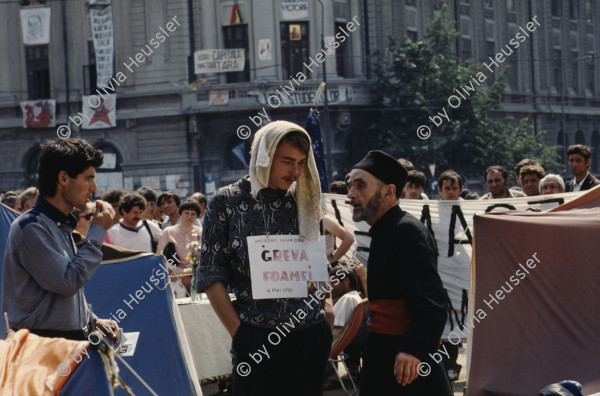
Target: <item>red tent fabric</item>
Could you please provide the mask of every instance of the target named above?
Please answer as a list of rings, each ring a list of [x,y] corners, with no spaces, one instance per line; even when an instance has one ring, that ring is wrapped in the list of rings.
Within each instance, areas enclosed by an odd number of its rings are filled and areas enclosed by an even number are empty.
[[[583,386],[584,395],[600,391],[600,346],[598,339],[600,324],[600,190],[596,188],[574,201],[548,212],[537,213],[513,211],[476,216],[474,223],[474,251],[472,273],[474,312],[472,327],[470,366],[467,396],[491,395],[516,396],[534,395],[546,385],[568,379],[579,381]]]

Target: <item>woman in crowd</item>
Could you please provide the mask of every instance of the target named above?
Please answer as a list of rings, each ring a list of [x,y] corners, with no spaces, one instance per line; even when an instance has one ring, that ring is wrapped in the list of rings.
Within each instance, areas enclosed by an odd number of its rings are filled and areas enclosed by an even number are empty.
[[[95,203],[89,202],[86,206],[86,210],[82,211],[76,208],[73,213],[77,218],[77,225],[74,230],[73,236],[75,243],[78,243],[85,238],[93,217],[95,208]]]
[[[565,192],[565,185],[563,179],[559,175],[553,174],[548,174],[540,180],[539,185],[540,193],[543,195],[559,193]]]
[[[186,292],[190,292],[191,272],[188,277],[183,275],[185,269],[191,267],[192,263],[186,259],[190,250],[188,246],[191,241],[199,241],[201,237],[201,228],[193,224],[200,215],[201,211],[199,204],[195,200],[187,199],[180,206],[178,211],[180,218],[180,223],[176,225],[165,228],[162,232],[160,236],[157,248],[157,253],[167,255],[168,262],[172,276],[171,280],[175,283],[174,289],[176,293],[177,297],[184,297]],[[174,245],[176,256],[173,260],[169,260],[171,254],[166,254],[165,249],[169,243]]]

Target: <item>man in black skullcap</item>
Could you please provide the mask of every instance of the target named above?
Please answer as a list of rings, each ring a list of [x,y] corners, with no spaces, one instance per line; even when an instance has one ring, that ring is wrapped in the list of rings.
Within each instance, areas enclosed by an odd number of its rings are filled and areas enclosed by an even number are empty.
[[[417,218],[400,209],[398,200],[407,178],[407,170],[392,157],[381,151],[371,151],[358,163],[354,166],[350,174],[348,197],[353,207],[353,221],[365,221],[370,225],[371,242],[368,263],[369,319],[367,349],[361,381],[360,395],[403,395],[444,396],[453,394],[444,369],[429,356],[437,351],[446,320],[447,301],[437,269],[437,249],[435,241],[424,225]]]

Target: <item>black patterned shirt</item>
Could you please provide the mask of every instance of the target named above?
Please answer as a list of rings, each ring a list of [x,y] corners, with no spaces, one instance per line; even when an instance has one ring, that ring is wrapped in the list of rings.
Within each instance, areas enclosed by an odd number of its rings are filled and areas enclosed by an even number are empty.
[[[236,297],[233,305],[242,322],[262,327],[273,328],[284,322],[293,325],[295,330],[306,328],[322,320],[324,316],[320,301],[310,295],[307,299],[297,298],[286,298],[253,300],[252,296],[250,270],[246,236],[266,235],[267,231],[271,235],[298,235],[298,218],[296,204],[292,189],[288,192],[269,188],[262,189],[255,200],[251,195],[251,186],[248,176],[230,185],[219,189],[209,204],[205,216],[203,228],[201,258],[197,273],[196,289],[200,291],[217,281],[221,281],[232,290]]]

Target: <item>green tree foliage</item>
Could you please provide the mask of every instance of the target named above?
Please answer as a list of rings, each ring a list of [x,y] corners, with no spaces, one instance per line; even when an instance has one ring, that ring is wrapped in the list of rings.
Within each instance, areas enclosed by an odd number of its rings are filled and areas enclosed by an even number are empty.
[[[418,169],[427,169],[427,164],[435,163],[440,170],[453,169],[462,174],[472,177],[481,177],[486,167],[492,165],[502,165],[511,171],[522,158],[531,158],[540,161],[547,171],[561,172],[565,168],[556,161],[559,146],[547,147],[542,140],[543,133],[532,134],[532,126],[526,118],[516,121],[511,116],[500,120],[490,119],[490,110],[498,109],[505,86],[505,78],[509,66],[489,70],[484,66],[461,60],[452,51],[452,46],[458,35],[453,22],[447,20],[447,10],[445,5],[427,27],[427,32],[421,41],[414,42],[407,38],[402,44],[392,36],[385,52],[376,53],[378,61],[374,68],[376,79],[373,90],[377,105],[381,110],[371,129],[381,134],[383,147],[394,156],[410,159]],[[426,139],[419,138],[416,131],[422,124],[431,127],[431,136]],[[429,118],[435,116],[438,127]]]

